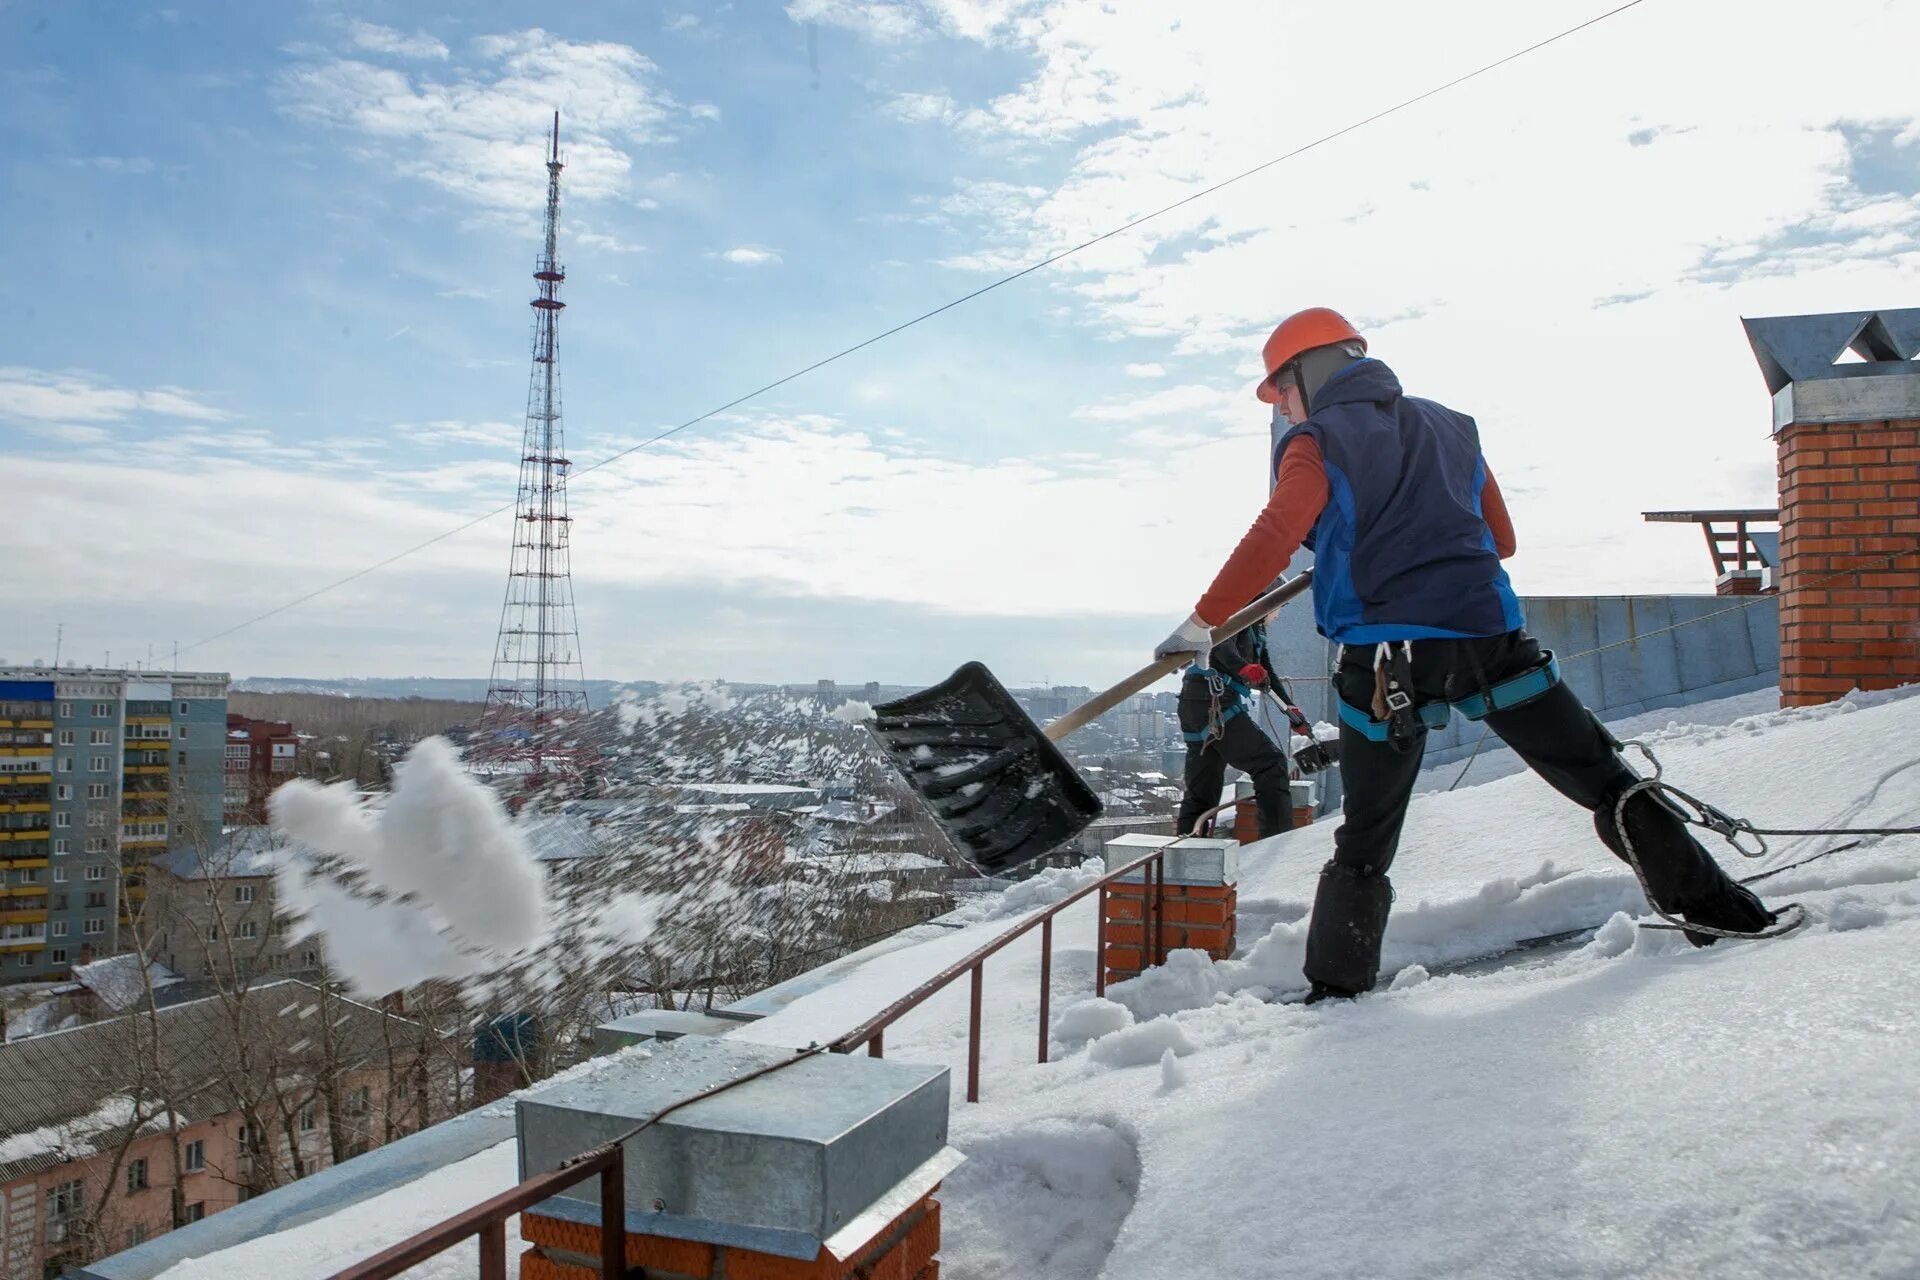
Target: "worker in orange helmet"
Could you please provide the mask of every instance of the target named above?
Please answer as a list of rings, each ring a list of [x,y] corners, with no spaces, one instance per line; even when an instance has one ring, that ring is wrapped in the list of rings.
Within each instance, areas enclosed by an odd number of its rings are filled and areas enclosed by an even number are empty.
[[[1311,1001],[1362,994],[1377,981],[1382,939],[1393,896],[1389,876],[1429,729],[1445,724],[1450,707],[1485,723],[1554,788],[1594,813],[1599,838],[1619,857],[1628,858],[1615,818],[1616,802],[1638,781],[1611,735],[1560,679],[1556,663],[1525,630],[1522,609],[1501,563],[1515,551],[1515,533],[1470,416],[1406,394],[1391,369],[1368,354],[1367,340],[1338,312],[1315,307],[1286,318],[1266,341],[1257,396],[1290,425],[1273,454],[1274,482],[1269,501],[1186,621],[1155,652],[1205,654],[1210,631],[1250,601],[1305,545],[1316,553],[1313,592],[1317,630],[1341,646],[1334,683],[1340,706],[1343,821],[1318,885],[1304,963]],[[1775,919],[1754,894],[1731,880],[1691,835],[1679,814],[1649,790],[1628,797],[1624,821],[1652,906],[1689,923],[1737,934],[1758,933]],[[1695,945],[1710,945],[1715,934],[1688,931]]]

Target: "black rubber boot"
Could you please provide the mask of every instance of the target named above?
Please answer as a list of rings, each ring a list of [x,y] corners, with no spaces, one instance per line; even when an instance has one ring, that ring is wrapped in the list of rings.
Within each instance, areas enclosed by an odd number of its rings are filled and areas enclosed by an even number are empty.
[[[1371,990],[1377,979],[1382,940],[1392,902],[1391,882],[1385,874],[1362,875],[1332,860],[1324,866],[1318,885],[1307,941],[1303,970],[1316,989],[1325,988],[1347,996]]]
[[[1759,932],[1774,923],[1774,917],[1751,891],[1731,880],[1693,836],[1679,813],[1651,792],[1642,791],[1627,801],[1625,820],[1652,905],[1664,913],[1710,927],[1745,933]],[[1615,824],[1615,802],[1609,799],[1594,812],[1597,835],[1617,857],[1627,861],[1627,847]],[[1714,935],[1685,930],[1686,938],[1696,946],[1710,946],[1717,940]]]
[[[1314,982],[1303,1004],[1311,1005],[1326,1001],[1346,1001],[1355,999],[1360,993],[1341,989],[1319,982]]]

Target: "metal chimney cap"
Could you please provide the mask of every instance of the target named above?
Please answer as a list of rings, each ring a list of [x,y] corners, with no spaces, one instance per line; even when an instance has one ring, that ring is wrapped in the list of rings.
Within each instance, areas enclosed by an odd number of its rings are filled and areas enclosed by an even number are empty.
[[[1920,418],[1920,316],[1920,308],[1745,319],[1743,324],[1773,399],[1773,429],[1777,433],[1795,424],[1845,424]],[[1835,363],[1849,352],[1861,357],[1858,361]]]
[[[1791,383],[1888,373],[1874,365],[1910,361],[1920,354],[1920,308],[1742,319],[1743,325],[1771,392],[1776,394]],[[1868,363],[1835,364],[1850,349]]]

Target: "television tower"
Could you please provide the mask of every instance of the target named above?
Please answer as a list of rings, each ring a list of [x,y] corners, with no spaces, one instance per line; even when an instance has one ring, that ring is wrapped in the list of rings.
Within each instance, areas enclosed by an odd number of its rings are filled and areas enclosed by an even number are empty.
[[[558,296],[566,275],[557,260],[560,172],[557,111],[550,145],[543,251],[536,264],[532,361],[508,579],[489,685],[473,755],[488,773],[522,775],[525,793],[578,776],[577,724],[588,711],[570,574],[570,525],[565,485],[570,463],[564,453],[556,322],[565,305]]]

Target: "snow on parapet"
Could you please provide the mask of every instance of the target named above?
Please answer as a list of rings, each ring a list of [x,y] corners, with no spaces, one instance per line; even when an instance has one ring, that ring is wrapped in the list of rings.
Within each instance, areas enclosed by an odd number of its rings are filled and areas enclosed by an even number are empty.
[[[546,932],[548,912],[545,881],[523,835],[492,794],[463,770],[452,746],[436,736],[420,742],[396,769],[393,792],[381,809],[361,807],[350,788],[295,780],[276,791],[269,803],[275,827],[308,850],[338,860],[360,879],[351,889],[300,860],[290,860],[277,872],[280,899],[303,916],[293,936],[323,935],[331,969],[362,995],[380,995],[431,979],[469,977],[534,948]]]

